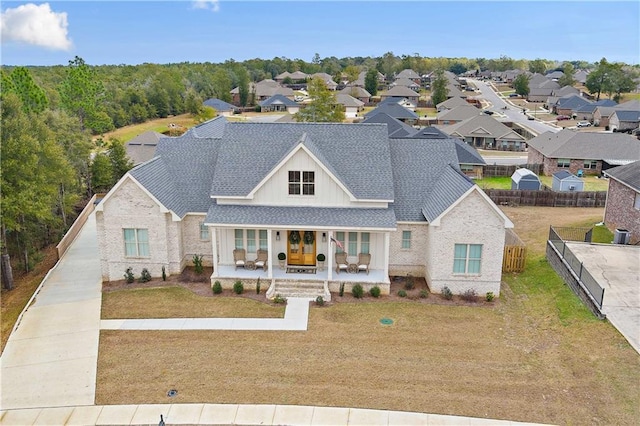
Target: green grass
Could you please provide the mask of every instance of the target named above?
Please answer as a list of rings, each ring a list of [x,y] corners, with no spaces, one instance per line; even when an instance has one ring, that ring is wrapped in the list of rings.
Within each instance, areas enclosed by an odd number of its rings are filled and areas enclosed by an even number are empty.
[[[503,176],[499,177],[488,177],[476,180],[476,184],[484,189],[511,189],[511,177],[507,176]],[[608,180],[604,179],[598,179],[594,176],[587,176],[582,178],[585,184],[583,189],[586,191],[607,191],[608,187]],[[552,176],[539,176],[542,183],[549,187],[552,187]]]
[[[173,123],[186,128],[189,128],[197,124],[194,118],[189,114],[184,114],[178,116],[156,119],[142,123],[123,127],[102,135],[102,137],[106,142],[111,138],[116,138],[123,142],[126,142],[147,131],[155,131],[159,133],[163,133],[169,130],[168,124]]]
[[[487,177],[480,179],[475,180],[475,182],[480,188],[487,189],[511,189],[511,178],[507,176],[503,177]]]

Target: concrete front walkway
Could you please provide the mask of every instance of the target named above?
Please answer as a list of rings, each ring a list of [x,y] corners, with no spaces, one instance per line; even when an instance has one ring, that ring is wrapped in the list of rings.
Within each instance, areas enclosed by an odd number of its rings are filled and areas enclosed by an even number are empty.
[[[157,319],[117,319],[101,321],[101,329],[106,330],[249,330],[262,331],[266,330],[285,331],[306,331],[308,323],[309,304],[312,299],[300,298],[288,298],[284,318],[179,318]]]
[[[95,400],[96,379],[101,303],[101,276],[97,244],[95,215],[91,215],[80,233],[67,252],[45,279],[33,303],[25,313],[17,328],[10,336],[0,360],[1,388],[0,405],[3,409],[18,408],[93,405]]]
[[[496,425],[500,426],[515,425],[535,425],[531,423],[524,423],[502,420],[476,418],[407,412],[349,408],[278,405],[193,404],[159,404],[155,405],[116,405],[84,407],[63,407],[43,409],[14,410],[0,413],[0,424],[8,425],[158,425],[161,413],[166,424],[215,425],[400,425],[404,426],[417,425]]]

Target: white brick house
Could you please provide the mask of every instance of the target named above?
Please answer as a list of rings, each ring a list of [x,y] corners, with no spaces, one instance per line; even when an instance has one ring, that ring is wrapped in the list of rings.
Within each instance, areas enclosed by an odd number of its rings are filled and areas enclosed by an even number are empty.
[[[230,287],[237,279],[250,286],[258,280],[273,293],[287,286],[315,284],[326,290],[336,291],[343,282],[347,291],[357,282],[367,289],[377,284],[387,294],[390,286],[389,275],[425,276],[432,292],[440,292],[445,284],[457,294],[472,288],[480,294],[491,291],[499,295],[505,229],[514,225],[475,184],[459,171],[455,142],[450,139],[389,139],[385,124],[253,123],[225,123],[223,133],[199,138],[196,132],[160,140],[155,158],[129,171],[96,207],[103,280],[120,280],[129,266],[138,274],[145,267],[155,276],[161,276],[163,266],[167,274],[177,274],[192,261],[194,254],[203,255],[206,264],[214,268],[210,279]],[[361,252],[371,254],[369,273],[335,270],[335,252],[346,251],[349,263],[355,265]],[[255,259],[259,249],[268,251],[267,269],[235,268],[233,250],[245,249],[247,260]],[[287,267],[280,269],[277,254],[285,252]],[[326,255],[325,268],[318,263],[317,254]],[[292,235],[299,235],[304,241],[296,242]]]

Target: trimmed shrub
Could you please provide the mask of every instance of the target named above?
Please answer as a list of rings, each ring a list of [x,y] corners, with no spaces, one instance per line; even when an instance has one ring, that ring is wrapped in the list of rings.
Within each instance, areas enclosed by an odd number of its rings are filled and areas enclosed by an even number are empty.
[[[407,292],[406,291],[401,289],[402,290],[399,290],[397,294],[398,296],[403,298],[407,296]]]
[[[429,296],[429,291],[425,289],[422,289],[419,294],[419,297],[422,298],[428,298]]]
[[[377,298],[380,296],[381,292],[379,286],[375,286],[371,288],[369,292],[372,297]]]
[[[317,255],[317,261],[322,262],[324,262],[326,259],[325,255],[321,253]]]
[[[286,254],[283,252],[282,252],[278,254],[278,260],[282,261],[286,259]]]
[[[125,272],[124,277],[126,281],[126,283],[132,283],[135,281],[135,277],[134,275],[131,267],[128,267]]]
[[[449,286],[444,286],[442,290],[442,297],[447,300],[452,300],[453,296],[453,295],[452,291],[447,287]]]
[[[193,258],[194,269],[196,273],[196,274],[200,275],[204,272],[203,265],[203,256],[201,255],[194,255]]]
[[[415,282],[414,277],[408,274],[406,277],[405,282],[404,288],[407,290],[411,290],[414,289],[415,285]]]
[[[317,296],[317,298],[315,300],[316,305],[321,306],[322,306],[326,303],[325,302],[322,296]]]
[[[167,276],[166,275],[166,269],[164,265],[162,267],[162,280],[165,281],[166,281]]]
[[[352,288],[352,293],[353,297],[358,298],[362,298],[364,294],[364,290],[361,284],[355,284]]]
[[[233,286],[233,292],[239,295],[243,293],[244,291],[244,287],[242,282],[240,281],[236,281]]]
[[[223,290],[220,281],[215,281],[215,282],[212,288],[213,294],[221,294]]]
[[[151,281],[152,277],[147,268],[143,268],[141,272],[141,276],[137,281],[142,283]]]
[[[278,294],[276,294],[273,300],[274,303],[278,304],[282,304],[286,302],[286,299],[282,297]]]
[[[468,289],[461,295],[460,296],[462,299],[468,302],[477,302],[478,296],[477,298],[477,293],[475,289]]]
[[[487,302],[491,302],[493,301],[495,296],[494,296],[493,292],[487,292],[486,295],[486,300]]]
[[[258,277],[256,285],[256,294],[260,295],[260,277]]]
[[[339,296],[342,297],[343,297],[344,293],[344,289],[345,285],[344,282],[341,282],[339,289]]]

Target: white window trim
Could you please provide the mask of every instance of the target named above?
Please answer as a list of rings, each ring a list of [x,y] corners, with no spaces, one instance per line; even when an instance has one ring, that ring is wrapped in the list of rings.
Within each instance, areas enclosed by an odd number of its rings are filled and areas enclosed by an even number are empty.
[[[412,242],[413,236],[412,231],[408,230],[403,230],[401,236],[401,250],[411,250],[412,248]],[[408,233],[409,238],[405,240],[405,233]],[[408,247],[405,247],[405,241],[409,242],[408,243]]]
[[[123,235],[124,253],[124,258],[151,258],[150,252],[149,233],[147,228],[123,228],[122,235]],[[135,241],[134,242],[136,251],[136,255],[127,255],[127,241],[125,237],[125,230],[133,230],[134,232]],[[138,234],[140,230],[146,231],[147,235],[147,241],[141,243],[147,245],[147,250],[149,254],[145,256],[146,255],[140,255],[140,246],[141,242],[139,241]]]
[[[315,197],[316,193],[316,189],[317,184],[316,179],[316,172],[313,170],[289,170],[287,174],[287,192],[288,196],[293,197]],[[289,174],[292,172],[298,172],[300,175],[300,182],[291,182]],[[309,183],[304,183],[304,173],[313,173],[313,182]],[[300,193],[296,194],[292,194],[289,187],[293,184],[299,185]],[[304,194],[304,188],[305,184],[307,185],[311,184],[313,187],[313,194]]]
[[[199,222],[199,231],[200,241],[210,241],[210,235],[211,235],[209,227],[204,225],[204,221],[200,221],[202,222]],[[203,238],[203,231],[205,231],[206,229],[206,238]]]
[[[453,266],[453,270],[452,274],[458,276],[480,276],[482,273],[483,248],[483,244],[471,243],[455,243],[454,246]],[[481,254],[479,259],[474,258],[472,260],[469,255],[470,253],[471,246],[476,246],[474,245],[480,246]],[[461,245],[466,247],[465,252],[465,258],[455,258],[455,246]],[[479,261],[479,272],[469,272],[469,263],[471,260],[475,261]],[[464,260],[464,272],[455,272],[455,260]]]

